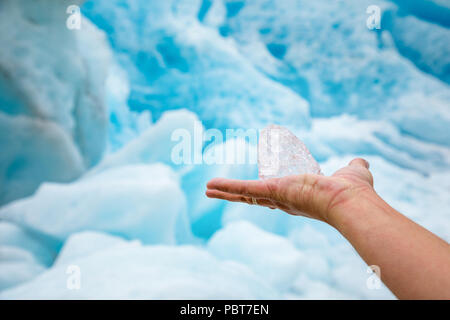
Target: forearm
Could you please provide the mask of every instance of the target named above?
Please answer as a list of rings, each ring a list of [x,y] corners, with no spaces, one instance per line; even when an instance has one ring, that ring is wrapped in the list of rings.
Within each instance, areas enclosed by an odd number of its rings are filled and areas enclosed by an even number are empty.
[[[393,209],[374,192],[367,192],[354,201],[348,202],[337,208],[330,215],[330,224],[336,228],[353,246],[368,265],[376,265],[380,267],[382,280],[399,299],[450,299],[450,247],[447,243]]]

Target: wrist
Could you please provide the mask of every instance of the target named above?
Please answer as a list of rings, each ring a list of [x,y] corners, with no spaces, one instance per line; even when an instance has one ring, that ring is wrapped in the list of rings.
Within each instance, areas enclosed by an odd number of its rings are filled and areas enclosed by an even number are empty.
[[[358,229],[367,229],[373,227],[381,221],[378,216],[380,212],[385,212],[393,209],[385,202],[383,201],[373,189],[367,189],[353,195],[346,200],[331,208],[327,213],[327,223],[339,231],[345,236],[349,230]]]

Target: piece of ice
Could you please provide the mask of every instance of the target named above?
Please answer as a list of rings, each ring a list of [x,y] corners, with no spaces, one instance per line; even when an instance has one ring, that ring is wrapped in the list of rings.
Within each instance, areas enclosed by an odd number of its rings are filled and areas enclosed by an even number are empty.
[[[260,179],[264,179],[287,176],[290,175],[310,173],[315,174],[321,174],[320,166],[313,157],[303,142],[298,139],[292,132],[285,128],[277,125],[269,125],[260,132],[258,148],[258,161],[259,175]]]

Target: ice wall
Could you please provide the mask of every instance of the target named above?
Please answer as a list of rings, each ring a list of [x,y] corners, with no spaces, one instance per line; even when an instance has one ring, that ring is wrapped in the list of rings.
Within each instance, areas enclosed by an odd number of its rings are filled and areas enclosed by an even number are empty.
[[[450,22],[448,18],[450,14],[450,3],[446,0],[393,0],[401,9],[410,14],[415,15],[420,18],[426,20],[439,24],[446,27],[450,27]]]
[[[140,1],[102,0],[87,2],[82,11],[101,28],[105,30],[121,64],[129,73],[131,84],[130,88],[129,105],[134,110],[150,110],[157,119],[165,109],[187,108],[196,112],[208,127],[212,126],[224,128],[228,125],[254,127],[269,121],[288,121],[307,127],[309,123],[309,112],[308,103],[289,89],[264,76],[246,59],[239,53],[233,41],[220,36],[218,32],[201,24],[197,18],[200,1]],[[254,109],[254,105],[258,105],[258,113]]]
[[[450,32],[447,28],[410,17],[402,17],[390,1],[310,1],[306,0],[280,1],[266,1],[250,0],[245,1],[225,1],[224,21],[218,28],[222,35],[235,40],[240,51],[258,68],[307,99],[313,116],[327,117],[344,113],[356,115],[364,119],[383,119],[394,122],[402,130],[409,135],[448,146],[449,134],[447,128],[450,121],[448,103],[450,99],[450,90],[448,86],[411,66],[410,60],[444,81],[448,75],[449,56],[448,39]],[[366,27],[367,14],[363,14],[369,5],[378,5],[384,13],[390,11],[392,18],[383,20],[381,31],[371,31]],[[440,129],[426,127],[431,123]],[[398,54],[398,50],[408,58]]]
[[[450,50],[447,45],[450,41],[450,30],[446,27],[440,26],[435,23],[422,20],[412,15],[400,15],[402,11],[397,12],[387,11],[384,15],[383,22],[385,27],[391,34],[394,42],[398,50],[402,55],[410,60],[419,68],[445,82],[450,84]],[[416,39],[423,39],[420,42]]]
[[[0,161],[0,184],[2,188],[0,195],[0,204],[31,194],[42,181],[70,181],[80,176],[85,169],[97,163],[101,157],[106,145],[108,120],[106,106],[104,102],[104,83],[110,59],[110,52],[103,33],[85,19],[81,30],[69,30],[66,26],[67,15],[66,10],[69,4],[80,4],[80,1],[49,1],[5,0],[0,5],[0,42],[3,43],[0,53],[0,146],[2,150]]]

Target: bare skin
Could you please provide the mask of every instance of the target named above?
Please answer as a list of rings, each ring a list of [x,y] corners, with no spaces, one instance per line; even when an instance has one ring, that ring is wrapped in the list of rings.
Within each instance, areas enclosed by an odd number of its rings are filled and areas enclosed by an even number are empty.
[[[382,282],[400,299],[450,299],[450,245],[446,242],[412,221],[388,205],[373,189],[373,181],[368,162],[363,159],[358,158],[351,161],[349,165],[339,170],[330,177],[310,174],[290,176],[259,181],[247,181],[216,178],[207,183],[207,197],[252,204],[254,198],[258,205],[274,209],[280,209],[292,215],[304,216],[325,222],[337,229],[353,246],[368,265],[380,266]]]

